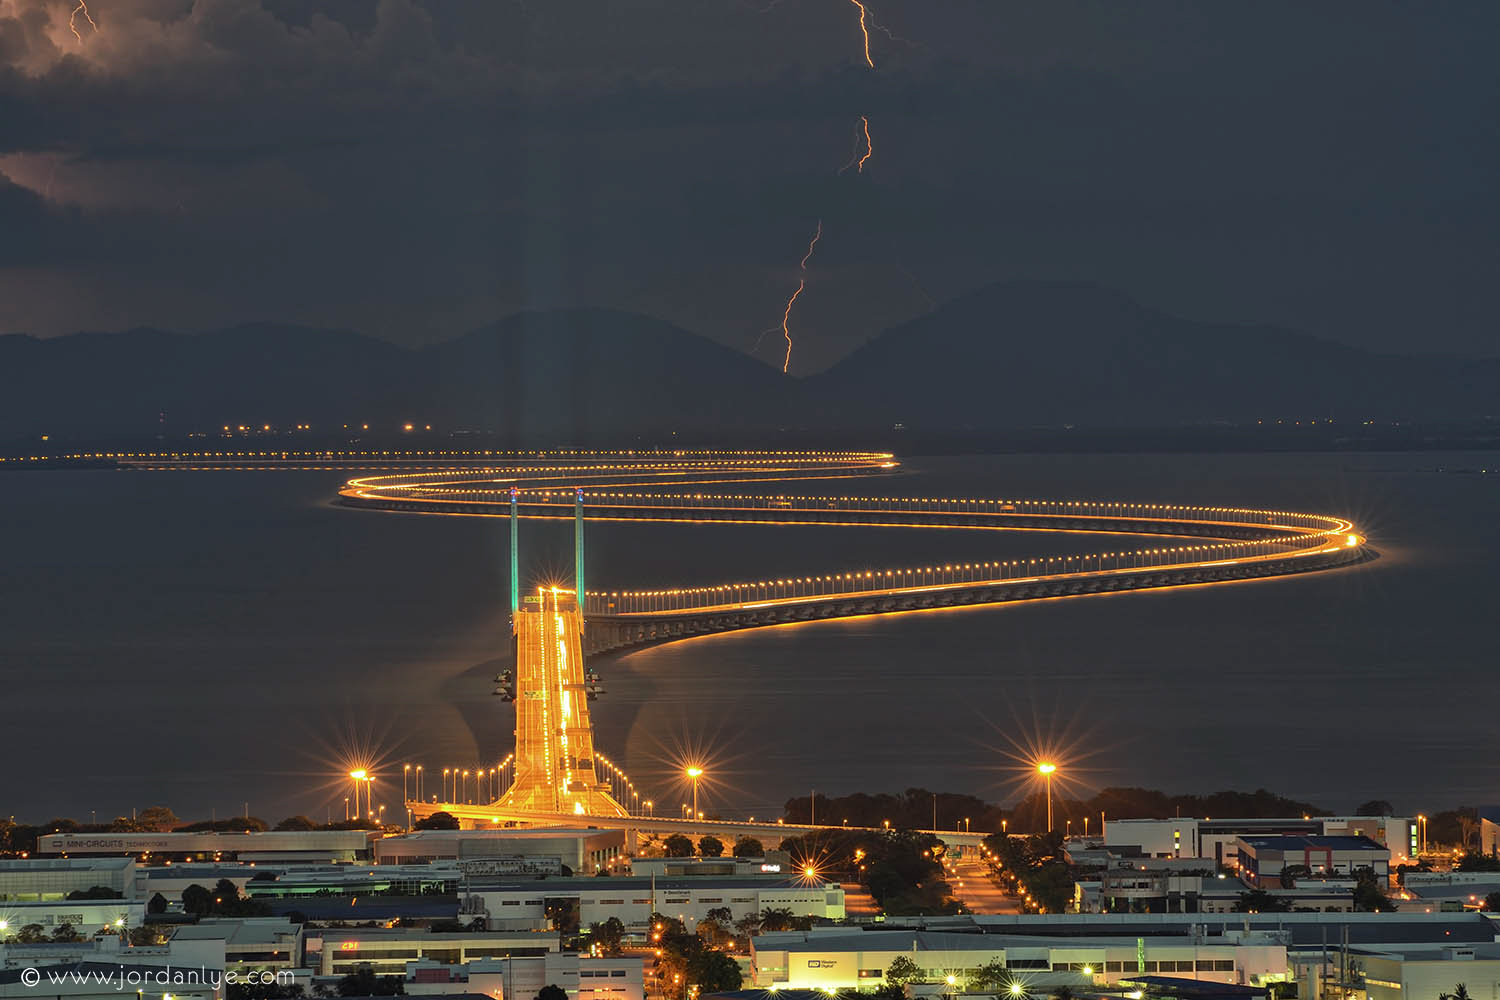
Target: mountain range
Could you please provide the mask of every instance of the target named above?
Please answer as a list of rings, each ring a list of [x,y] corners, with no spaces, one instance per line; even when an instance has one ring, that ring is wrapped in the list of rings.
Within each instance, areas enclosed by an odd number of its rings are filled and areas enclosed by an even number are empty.
[[[824,373],[790,379],[755,359],[654,318],[600,308],[526,312],[429,348],[406,348],[352,332],[256,323],[193,335],[148,329],[39,338],[17,334],[0,337],[0,439],[136,436],[166,429],[174,436],[234,426],[395,429],[406,421],[438,431],[489,432],[511,441],[583,442],[678,434],[691,439],[799,430],[888,431],[898,424],[914,430],[975,432],[1070,425],[1108,429],[1334,419],[1342,423],[1484,419],[1500,415],[1500,359],[1382,355],[1284,329],[1188,321],[1153,310],[1116,291],[1085,283],[1007,282],[982,288],[884,332]]]

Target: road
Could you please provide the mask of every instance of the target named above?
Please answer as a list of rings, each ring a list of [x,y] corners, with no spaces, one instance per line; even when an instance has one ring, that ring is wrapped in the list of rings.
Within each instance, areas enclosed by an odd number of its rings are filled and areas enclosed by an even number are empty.
[[[947,862],[948,878],[955,894],[972,912],[981,914],[1020,913],[1018,901],[1007,897],[990,879],[987,865],[976,859],[962,859]]]

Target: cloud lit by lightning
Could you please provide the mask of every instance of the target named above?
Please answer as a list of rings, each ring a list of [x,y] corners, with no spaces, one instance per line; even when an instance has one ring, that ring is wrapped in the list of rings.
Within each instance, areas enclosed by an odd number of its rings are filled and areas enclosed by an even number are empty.
[[[794,304],[805,289],[807,265],[815,250],[816,246],[822,235],[822,225],[820,219],[817,224],[817,229],[799,266],[801,274],[797,288],[787,302],[783,316],[782,329],[786,344],[786,350],[783,369],[784,374],[788,372],[793,343],[789,328],[789,318]]]
[[[78,29],[76,19],[78,14],[82,12],[92,30],[97,32],[98,27],[92,18],[86,4],[86,0],[78,0],[77,5],[70,14],[69,27],[78,42],[82,44],[82,36]]]

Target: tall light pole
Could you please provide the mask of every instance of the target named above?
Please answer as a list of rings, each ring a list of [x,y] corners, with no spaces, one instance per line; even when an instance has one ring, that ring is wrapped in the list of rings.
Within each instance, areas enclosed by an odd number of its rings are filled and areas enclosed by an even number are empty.
[[[417,765],[415,769],[415,781],[416,799],[420,801],[423,799],[423,765]]]
[[[450,769],[445,767],[443,770],[443,776],[442,795],[446,798],[448,794],[448,780]]]
[[[703,776],[704,772],[702,768],[695,766],[691,766],[686,769],[686,776],[692,781],[693,791],[693,818],[696,819],[699,813],[698,806],[698,796],[699,780]]]
[[[1049,762],[1038,763],[1037,769],[1044,779],[1046,786],[1047,814],[1047,831],[1050,835],[1053,830],[1052,785],[1052,776],[1057,769],[1056,764]]]
[[[359,810],[359,799],[360,783],[366,781],[368,772],[363,769],[349,771],[349,777],[353,780],[354,794],[354,808],[353,813],[356,818],[362,815]]]

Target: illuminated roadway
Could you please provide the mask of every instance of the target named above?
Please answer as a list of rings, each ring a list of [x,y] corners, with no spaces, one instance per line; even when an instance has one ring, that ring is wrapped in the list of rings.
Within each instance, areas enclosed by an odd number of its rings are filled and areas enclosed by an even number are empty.
[[[586,594],[587,652],[593,653],[732,630],[834,618],[1236,581],[1335,568],[1368,559],[1372,554],[1352,522],[1337,516],[1256,509],[1102,501],[894,496],[867,488],[900,469],[890,454],[851,452],[761,453],[678,452],[554,455],[527,461],[435,475],[426,471],[352,478],[339,494],[339,504],[370,509],[440,516],[507,516],[512,488],[518,490],[521,517],[554,519],[571,516],[575,490],[581,490],[589,521],[857,526],[986,532],[1028,530],[1096,533],[1110,542],[1092,553],[898,567],[863,567],[805,576],[648,590],[591,590]],[[863,479],[856,489],[811,493],[796,489],[801,482]],[[777,484],[789,492],[750,491],[744,484]]]
[[[591,761],[625,777],[592,751],[579,659],[566,640],[583,630],[585,654],[733,630],[826,619],[1230,582],[1332,569],[1374,556],[1352,521],[1332,515],[1228,507],[1106,501],[901,496],[869,488],[900,471],[890,454],[861,452],[299,450],[221,451],[81,454],[0,459],[4,463],[102,463],[153,471],[344,469],[363,473],[342,488],[336,502],[351,507],[419,515],[508,517],[513,489],[522,518],[571,518],[579,494],[590,521],[854,526],[914,530],[1045,531],[1099,534],[1104,544],[1089,553],[895,567],[866,566],[803,576],[664,589],[587,591],[580,618],[568,591],[550,587],[551,605],[520,616],[522,640],[539,648],[538,664],[553,656],[566,681],[548,701],[570,717],[560,728],[543,717],[536,725],[557,734],[556,741],[536,741],[543,759],[518,761],[518,768],[543,769],[571,791],[567,811],[546,795],[482,805],[409,802],[414,816],[445,810],[469,825],[558,822],[564,815],[582,825],[670,835],[675,832],[777,840],[824,827],[620,815]],[[958,851],[976,846],[986,834],[933,830]],[[852,488],[830,490],[841,479]]]

